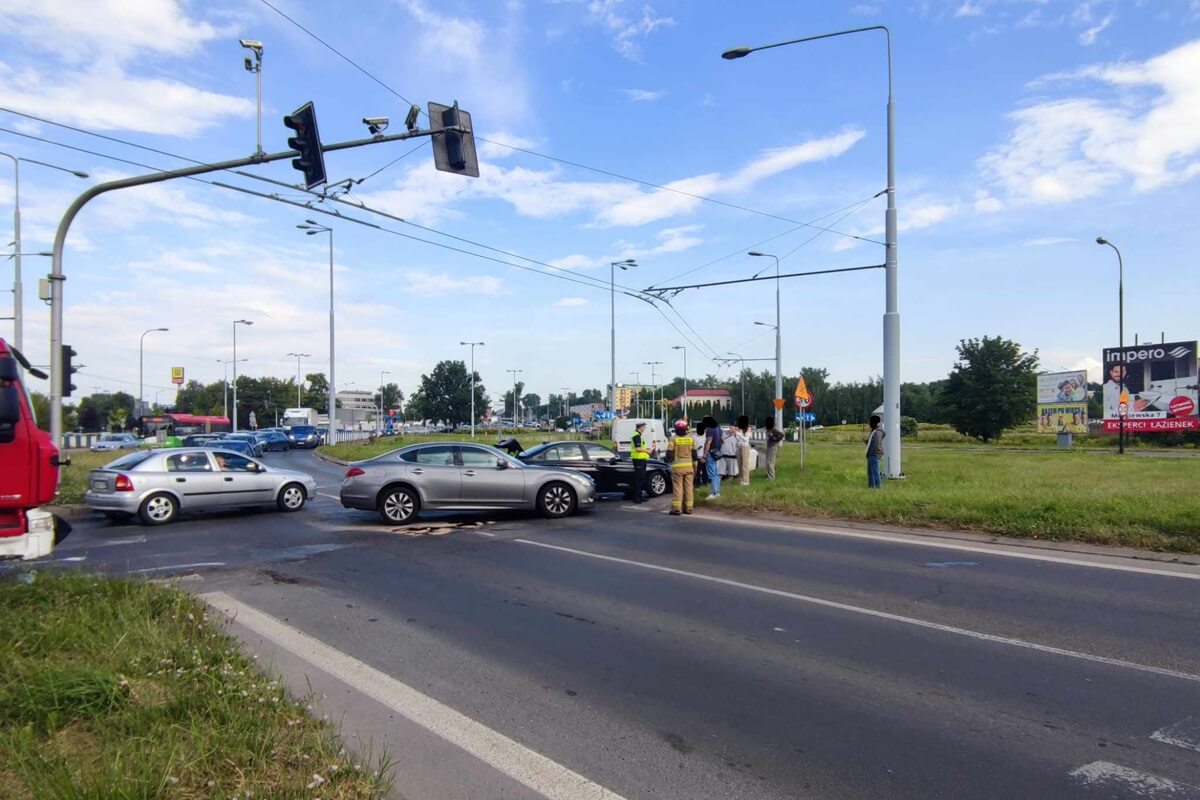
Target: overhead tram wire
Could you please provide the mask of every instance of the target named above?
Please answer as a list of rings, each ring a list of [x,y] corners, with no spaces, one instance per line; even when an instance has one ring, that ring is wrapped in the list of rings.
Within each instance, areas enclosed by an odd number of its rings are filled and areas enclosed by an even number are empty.
[[[883,245],[884,242],[791,219],[778,215],[710,197],[689,192],[563,158],[543,153],[506,142],[489,139],[476,135],[475,140],[503,147],[507,149],[625,181],[745,212],[786,222],[803,227],[815,228],[865,242]],[[258,0],[380,86],[409,106],[415,105],[390,86],[336,48],[293,19],[266,0]]]

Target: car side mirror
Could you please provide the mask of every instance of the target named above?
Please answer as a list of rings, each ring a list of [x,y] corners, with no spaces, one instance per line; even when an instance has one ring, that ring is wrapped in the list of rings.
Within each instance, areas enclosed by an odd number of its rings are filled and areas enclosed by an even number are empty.
[[[498,457],[496,465],[498,469],[507,469],[509,466],[509,462],[506,460]]]

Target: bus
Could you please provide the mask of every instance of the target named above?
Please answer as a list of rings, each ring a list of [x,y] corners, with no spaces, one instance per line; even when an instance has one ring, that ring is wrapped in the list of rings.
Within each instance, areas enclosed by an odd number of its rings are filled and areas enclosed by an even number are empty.
[[[229,418],[222,416],[195,415],[182,413],[166,413],[152,416],[143,416],[138,419],[137,432],[140,438],[156,438],[162,430],[164,437],[183,437],[196,433],[215,433],[230,432],[232,423]]]

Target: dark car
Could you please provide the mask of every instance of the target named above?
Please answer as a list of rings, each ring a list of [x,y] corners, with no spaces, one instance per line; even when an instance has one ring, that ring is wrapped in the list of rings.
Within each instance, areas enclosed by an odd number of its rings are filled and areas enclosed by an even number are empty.
[[[518,457],[522,462],[535,465],[569,469],[582,472],[594,479],[598,493],[621,493],[632,497],[634,472],[632,459],[620,456],[611,449],[593,442],[562,441],[544,443],[519,453]],[[662,460],[650,459],[646,463],[646,492],[652,497],[658,497],[671,491],[671,466]]]
[[[288,436],[276,430],[257,431],[255,436],[263,446],[265,451],[285,451],[292,449],[292,443]]]
[[[243,439],[214,439],[208,441],[203,444],[204,448],[227,450],[251,457],[255,457],[255,448],[251,443]]]
[[[288,436],[291,442],[294,447],[316,448],[321,442],[321,431],[314,426],[296,425],[291,427]]]
[[[186,436],[182,441],[182,447],[203,447],[209,441],[223,438],[222,434],[197,433]]]

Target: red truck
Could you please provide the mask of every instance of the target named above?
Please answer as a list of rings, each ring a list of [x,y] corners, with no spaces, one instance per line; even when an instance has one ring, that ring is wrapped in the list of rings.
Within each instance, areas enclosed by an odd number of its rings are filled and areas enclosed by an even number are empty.
[[[23,385],[22,366],[31,374],[43,378],[47,376],[31,367],[20,353],[0,338],[0,558],[34,559],[48,555],[66,531],[67,525],[39,507],[52,501],[57,490],[59,475],[59,452],[48,433],[38,428],[29,398]]]

